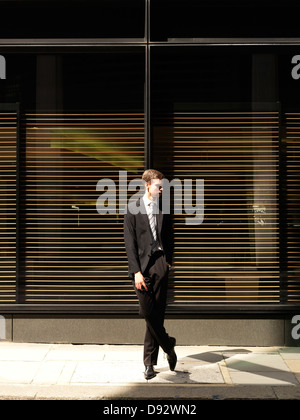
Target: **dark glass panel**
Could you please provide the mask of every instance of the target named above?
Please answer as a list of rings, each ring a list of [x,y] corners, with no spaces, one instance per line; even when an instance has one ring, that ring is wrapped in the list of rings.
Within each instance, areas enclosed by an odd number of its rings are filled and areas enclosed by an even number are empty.
[[[23,1],[14,0],[10,1],[0,1],[0,13],[1,17],[0,34],[0,38],[117,38],[137,38],[144,39],[145,12],[145,4],[144,0],[103,0],[99,1],[93,0],[25,0]]]
[[[300,37],[300,31],[298,23],[299,9],[299,4],[295,0],[279,1],[260,0],[262,1],[218,0],[151,0],[151,41],[171,41],[175,38],[184,38],[190,41],[203,38],[224,38],[265,37],[269,38],[274,37]]]

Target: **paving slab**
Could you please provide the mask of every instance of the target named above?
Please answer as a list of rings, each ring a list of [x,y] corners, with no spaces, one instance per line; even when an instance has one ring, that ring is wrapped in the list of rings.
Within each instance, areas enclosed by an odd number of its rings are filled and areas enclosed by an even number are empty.
[[[46,344],[16,343],[0,342],[0,361],[42,361],[45,357],[49,351],[51,347],[51,345]]]
[[[170,371],[167,363],[159,365],[155,369],[156,373],[157,371],[157,376],[150,381],[153,383],[178,383],[185,384],[183,383],[192,384],[210,384],[208,383],[217,384],[224,383],[224,379],[221,372],[219,365],[216,363],[211,363],[211,364],[192,362],[180,359],[177,364],[174,372]]]
[[[63,369],[57,381],[57,385],[66,385],[70,384],[76,368],[77,364],[77,362],[75,361],[66,361],[63,367]]]
[[[141,362],[139,365],[135,362],[126,361],[114,362],[101,362],[96,361],[92,362],[78,362],[71,380],[72,384],[79,384],[86,383],[88,384],[119,383],[125,382],[130,383],[144,383],[145,381],[143,374],[144,368]]]
[[[47,353],[44,360],[54,361],[55,360],[86,360],[86,361],[91,360],[103,360],[108,351],[107,352],[107,347],[101,346],[93,346],[95,345],[89,346],[85,345],[81,346],[71,345],[60,345],[56,346],[52,346]]]
[[[142,363],[143,357],[143,347],[141,346],[131,346],[127,345],[123,346],[111,345],[106,347],[105,356],[105,361],[131,361],[139,363]],[[163,360],[163,352],[159,352],[159,360]]]
[[[10,383],[21,384],[31,384],[35,375],[38,371],[40,367],[40,362],[20,361],[0,361],[0,384]]]
[[[230,353],[224,353],[225,358],[226,356],[225,362],[228,368],[231,379],[233,384],[250,384],[283,385],[289,385],[298,383],[297,379],[279,353],[271,352],[258,353],[257,351],[254,353],[236,353],[228,357]]]
[[[64,368],[65,362],[63,361],[44,361],[40,366],[32,381],[33,384],[56,384]]]
[[[286,360],[289,359],[300,360],[300,347],[291,347],[287,348],[279,348],[278,351],[282,357]]]
[[[287,372],[289,369],[287,365],[279,354],[271,353],[262,353],[264,354],[256,353],[251,353],[247,354],[235,354],[230,357],[225,359],[226,364],[230,370],[230,372],[237,371],[249,372],[262,371],[274,371],[272,370]]]
[[[294,359],[285,359],[285,362],[289,369],[290,370],[295,373],[300,373],[300,359],[292,360]]]
[[[293,385],[299,384],[294,374],[289,372],[263,371],[261,372],[257,371],[255,372],[230,372],[231,379],[233,384],[252,385],[290,385],[295,384]]]

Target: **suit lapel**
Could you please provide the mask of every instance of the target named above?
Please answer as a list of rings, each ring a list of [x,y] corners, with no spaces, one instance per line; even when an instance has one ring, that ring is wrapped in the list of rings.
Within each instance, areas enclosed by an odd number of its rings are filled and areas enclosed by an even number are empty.
[[[159,238],[160,236],[160,235],[162,227],[163,218],[163,214],[161,210],[162,209],[159,209],[159,213],[156,215],[157,225],[157,231]]]
[[[140,210],[141,210],[140,214],[142,222],[145,224],[151,236],[151,229],[149,223],[148,217],[144,203],[144,201],[141,197],[140,200]]]

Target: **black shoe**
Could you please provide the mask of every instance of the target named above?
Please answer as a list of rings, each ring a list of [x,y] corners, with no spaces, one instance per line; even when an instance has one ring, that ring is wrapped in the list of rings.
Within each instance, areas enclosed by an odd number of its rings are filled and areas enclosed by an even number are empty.
[[[146,380],[148,380],[153,378],[157,375],[156,374],[154,370],[152,365],[148,365],[150,366],[145,366],[145,371],[144,376]]]
[[[171,342],[172,349],[175,347],[176,343],[176,338],[172,337],[169,337]]]
[[[174,348],[176,344],[176,339],[172,337],[170,337],[170,339],[172,342],[172,347],[170,351],[168,352],[167,357],[167,358],[169,365],[171,371],[174,371],[177,361],[177,357],[175,352],[174,349]]]

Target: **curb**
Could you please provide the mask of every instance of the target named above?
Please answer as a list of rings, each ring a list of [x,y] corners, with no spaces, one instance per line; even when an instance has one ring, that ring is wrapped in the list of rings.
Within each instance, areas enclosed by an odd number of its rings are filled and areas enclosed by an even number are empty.
[[[200,400],[273,400],[300,399],[300,385],[285,386],[229,385],[201,385],[197,384],[175,385],[166,384],[162,385],[139,384],[139,386],[133,389],[131,385],[123,384],[116,384],[112,385],[103,385],[97,386],[91,385],[47,385],[43,386],[27,385],[10,385],[0,386],[0,400],[96,400],[117,401],[121,400],[136,401],[149,401],[154,400],[167,402],[172,401],[188,400],[190,402]]]

